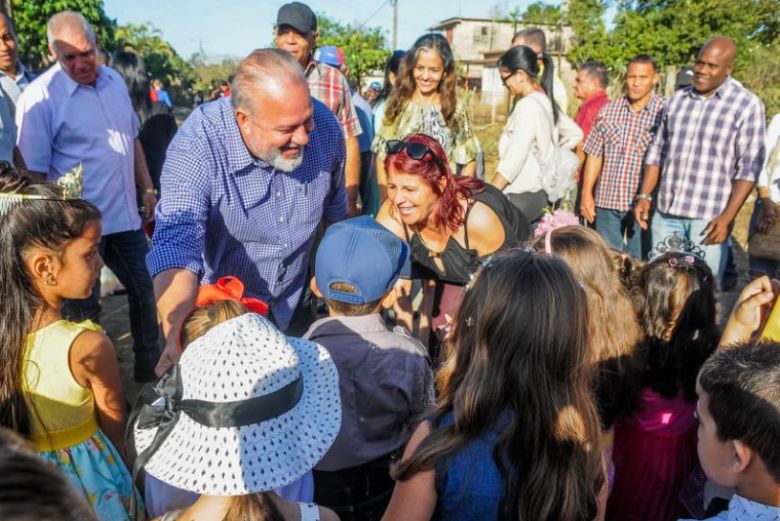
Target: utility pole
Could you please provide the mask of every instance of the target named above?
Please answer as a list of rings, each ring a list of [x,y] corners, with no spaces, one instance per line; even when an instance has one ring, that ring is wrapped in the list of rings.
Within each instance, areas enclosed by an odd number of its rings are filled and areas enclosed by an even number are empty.
[[[12,7],[12,0],[3,0],[3,4],[4,10],[7,16],[11,19],[13,18]]]
[[[398,0],[389,0],[393,8],[393,16],[392,39],[392,46],[393,52],[397,47],[397,38],[398,16]]]

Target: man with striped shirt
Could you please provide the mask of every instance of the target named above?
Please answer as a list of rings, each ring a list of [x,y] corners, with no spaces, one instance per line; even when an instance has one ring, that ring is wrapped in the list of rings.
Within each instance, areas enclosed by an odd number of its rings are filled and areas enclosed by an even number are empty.
[[[655,61],[649,56],[641,55],[634,58],[628,63],[626,78],[626,95],[604,106],[599,112],[584,146],[584,151],[587,155],[580,206],[581,214],[591,223],[595,222],[596,229],[611,247],[627,252],[637,259],[642,258],[642,241],[631,211],[641,180],[645,154],[659,128],[665,101],[653,91],[660,78]]]
[[[702,246],[705,253],[705,259],[718,281],[726,260],[727,245],[736,215],[757,179],[764,160],[764,107],[761,101],[730,76],[733,70],[737,47],[731,39],[721,36],[708,41],[698,53],[694,67],[694,80],[691,86],[674,93],[667,104],[660,129],[646,157],[642,183],[634,210],[634,216],[642,229],[650,228],[650,212],[654,191],[657,187],[657,206],[651,229],[652,241],[658,242],[675,232]]]

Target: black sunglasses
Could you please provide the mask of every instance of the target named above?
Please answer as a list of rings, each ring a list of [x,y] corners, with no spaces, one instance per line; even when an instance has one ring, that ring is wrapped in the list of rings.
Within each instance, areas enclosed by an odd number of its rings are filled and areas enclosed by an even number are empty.
[[[405,149],[408,156],[415,160],[422,160],[426,154],[430,154],[434,161],[439,167],[442,173],[446,173],[447,169],[432,149],[426,145],[420,143],[408,142],[401,140],[389,140],[386,144],[386,150],[388,155],[394,155],[399,153]]]

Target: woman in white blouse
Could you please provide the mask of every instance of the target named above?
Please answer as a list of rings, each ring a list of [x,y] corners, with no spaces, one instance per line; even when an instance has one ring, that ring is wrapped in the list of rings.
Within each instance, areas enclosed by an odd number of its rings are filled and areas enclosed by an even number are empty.
[[[543,191],[542,178],[552,158],[556,143],[563,148],[574,149],[583,138],[583,133],[573,120],[560,111],[550,95],[552,91],[553,65],[551,58],[546,53],[539,56],[529,47],[519,46],[510,49],[499,58],[498,65],[502,81],[512,95],[520,97],[508,119],[499,142],[499,162],[492,184],[503,191],[531,222],[539,220],[548,201],[547,194]],[[539,64],[541,58],[543,65],[543,73]]]
[[[756,233],[767,233],[772,225],[780,219],[780,113],[773,117],[766,131],[766,159],[757,183],[758,198],[755,205],[750,225],[751,234]],[[749,259],[749,269],[751,276],[767,275],[774,278],[780,262],[774,260],[755,257],[751,255]]]

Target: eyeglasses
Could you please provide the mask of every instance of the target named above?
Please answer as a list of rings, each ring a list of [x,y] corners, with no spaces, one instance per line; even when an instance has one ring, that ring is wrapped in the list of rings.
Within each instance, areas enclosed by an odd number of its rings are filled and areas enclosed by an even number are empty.
[[[500,76],[502,84],[503,84],[506,88],[508,80],[518,72],[516,71],[512,73],[505,76],[502,75]]]
[[[423,159],[426,154],[430,154],[434,161],[439,167],[442,173],[446,173],[447,169],[433,150],[429,147],[421,143],[408,142],[401,140],[389,140],[386,144],[387,155],[394,155],[399,153],[405,149],[408,156],[413,159],[419,161]]]

